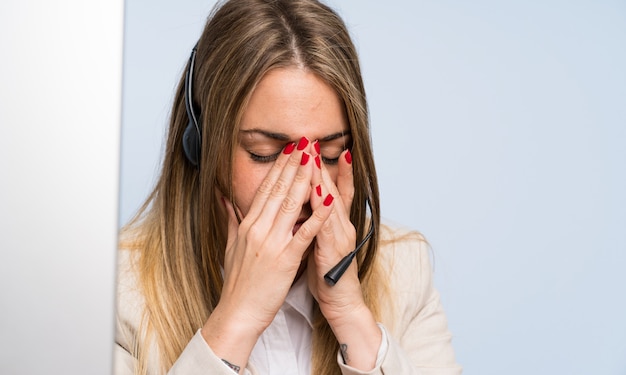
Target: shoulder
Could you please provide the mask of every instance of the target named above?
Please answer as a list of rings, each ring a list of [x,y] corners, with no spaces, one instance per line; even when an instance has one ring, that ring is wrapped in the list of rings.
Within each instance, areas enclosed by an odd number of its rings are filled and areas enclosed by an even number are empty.
[[[117,274],[116,305],[116,342],[128,352],[132,352],[137,336],[137,332],[141,323],[144,307],[144,298],[139,287],[137,269],[137,264],[139,253],[137,250],[118,249]]]
[[[386,220],[380,224],[380,235],[381,247],[391,244],[418,245],[422,243],[427,244],[425,237],[418,231],[396,223]]]
[[[145,300],[141,290],[140,277],[139,273],[142,248],[140,240],[141,236],[139,231],[127,228],[123,228],[120,234],[120,239],[119,248],[117,252],[117,271],[116,308],[118,319],[122,319],[131,321],[137,326],[144,308]]]
[[[380,281],[388,283],[388,293],[384,294],[383,313],[383,324],[388,330],[393,341],[397,343],[410,360],[412,368],[418,368],[430,373],[460,374],[461,369],[455,362],[450,333],[447,327],[447,320],[438,293],[433,284],[433,275],[430,257],[432,251],[427,241],[419,232],[398,226],[385,224],[381,226],[380,235],[379,256],[382,272]],[[402,360],[397,352],[387,352],[392,354],[383,366],[396,367]]]
[[[380,225],[379,250],[379,256],[384,267],[388,273],[392,276],[391,280],[396,282],[392,287],[402,290],[405,286],[416,287],[416,282],[420,282],[424,287],[423,283],[431,277],[431,267],[430,258],[431,248],[423,235],[419,232],[397,224],[393,224],[386,223]]]
[[[417,231],[395,224],[391,225],[386,223],[381,225],[378,257],[382,274],[387,283],[389,303],[385,305],[390,307],[386,314],[391,326],[397,326],[397,323],[410,321],[413,317],[427,305],[434,291],[432,276],[432,270],[430,258],[431,248],[423,235]]]
[[[134,303],[123,304],[123,306],[118,306],[118,308],[126,306],[133,306],[137,307],[138,302],[143,302],[143,297],[139,289],[138,274],[138,269],[139,251],[135,250],[119,249],[117,256],[117,296],[118,302],[130,302],[134,301]]]

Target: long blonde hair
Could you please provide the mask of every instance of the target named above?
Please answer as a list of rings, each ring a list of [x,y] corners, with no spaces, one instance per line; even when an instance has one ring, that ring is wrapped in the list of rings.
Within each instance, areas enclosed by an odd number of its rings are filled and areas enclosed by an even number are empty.
[[[145,298],[144,316],[134,350],[138,360],[137,373],[147,373],[149,347],[156,347],[163,371],[171,367],[197,329],[202,326],[219,301],[223,283],[220,267],[223,261],[226,238],[216,193],[218,189],[233,200],[232,177],[232,158],[242,114],[255,87],[267,72],[278,67],[299,66],[312,71],[334,88],[343,101],[351,132],[355,194],[350,216],[361,239],[371,219],[375,233],[358,255],[359,273],[366,302],[377,318],[380,313],[379,294],[385,278],[378,276],[376,257],[380,221],[378,187],[371,146],[367,105],[357,54],[344,23],[333,10],[315,0],[231,0],[215,7],[198,42],[195,66],[193,99],[201,114],[201,152],[198,169],[184,157],[182,142],[183,133],[189,120],[184,104],[184,82],[182,77],[178,86],[172,110],[165,155],[160,176],[154,189],[137,215],[123,228],[121,246],[139,251],[137,266],[139,285]],[[340,372],[336,362],[338,344],[326,320],[317,307],[313,337],[312,372],[316,374],[336,374]],[[371,212],[368,219],[366,199],[371,201]]]

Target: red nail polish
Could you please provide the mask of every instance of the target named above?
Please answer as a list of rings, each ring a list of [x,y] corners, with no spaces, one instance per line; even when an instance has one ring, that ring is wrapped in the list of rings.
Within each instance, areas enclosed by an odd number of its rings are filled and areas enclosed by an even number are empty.
[[[301,161],[301,165],[303,166],[307,164],[309,159],[310,155],[306,153],[303,153],[302,156]]]
[[[317,185],[316,188],[316,192],[319,197],[323,196],[322,195],[322,190],[321,185]]]
[[[316,141],[314,144],[314,146],[315,150],[318,155],[321,153],[321,149],[320,146],[319,141]]]
[[[309,144],[309,140],[305,137],[302,137],[299,141],[297,147],[298,150],[302,150]]]
[[[323,202],[324,206],[331,206],[329,205],[333,202],[334,198],[331,194],[328,194]]]
[[[292,153],[296,146],[295,143],[288,143],[290,144],[286,145],[283,151],[284,154],[288,154],[287,155]]]
[[[345,158],[348,164],[352,164],[352,156],[350,150],[347,150],[346,155],[345,153]]]
[[[318,168],[319,169],[321,169],[321,161],[319,155],[315,157],[315,161],[316,165]]]

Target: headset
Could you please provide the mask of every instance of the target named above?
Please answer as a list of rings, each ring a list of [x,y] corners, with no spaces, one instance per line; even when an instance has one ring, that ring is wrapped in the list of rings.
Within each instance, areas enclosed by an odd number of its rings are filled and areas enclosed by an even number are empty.
[[[184,85],[184,98],[186,110],[189,120],[188,124],[183,135],[183,147],[186,157],[193,166],[199,167],[201,144],[201,121],[200,114],[196,115],[196,109],[193,100],[193,76],[195,61],[197,50],[197,43],[192,50],[189,60],[188,68],[185,74]]]
[[[201,144],[201,120],[199,110],[197,114],[193,99],[193,75],[198,44],[193,47],[189,60],[188,68],[185,74],[184,85],[184,95],[185,105],[189,121],[183,135],[183,147],[185,155],[189,162],[197,168],[199,167]],[[370,220],[370,225],[367,234],[357,246],[337,264],[325,274],[324,279],[328,285],[333,286],[336,284],[345,272],[358,252],[372,236],[374,231],[374,225],[373,220]],[[368,196],[366,203],[371,211],[371,203]]]

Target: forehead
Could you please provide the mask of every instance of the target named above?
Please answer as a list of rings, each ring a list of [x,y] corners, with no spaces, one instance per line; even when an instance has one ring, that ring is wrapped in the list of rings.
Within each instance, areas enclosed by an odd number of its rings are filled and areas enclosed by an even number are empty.
[[[294,140],[304,136],[310,139],[320,139],[331,134],[349,131],[343,103],[333,88],[311,71],[297,67],[272,69],[261,80],[253,92],[249,102],[244,111],[240,129],[245,130],[259,129],[268,132],[284,134]]]

